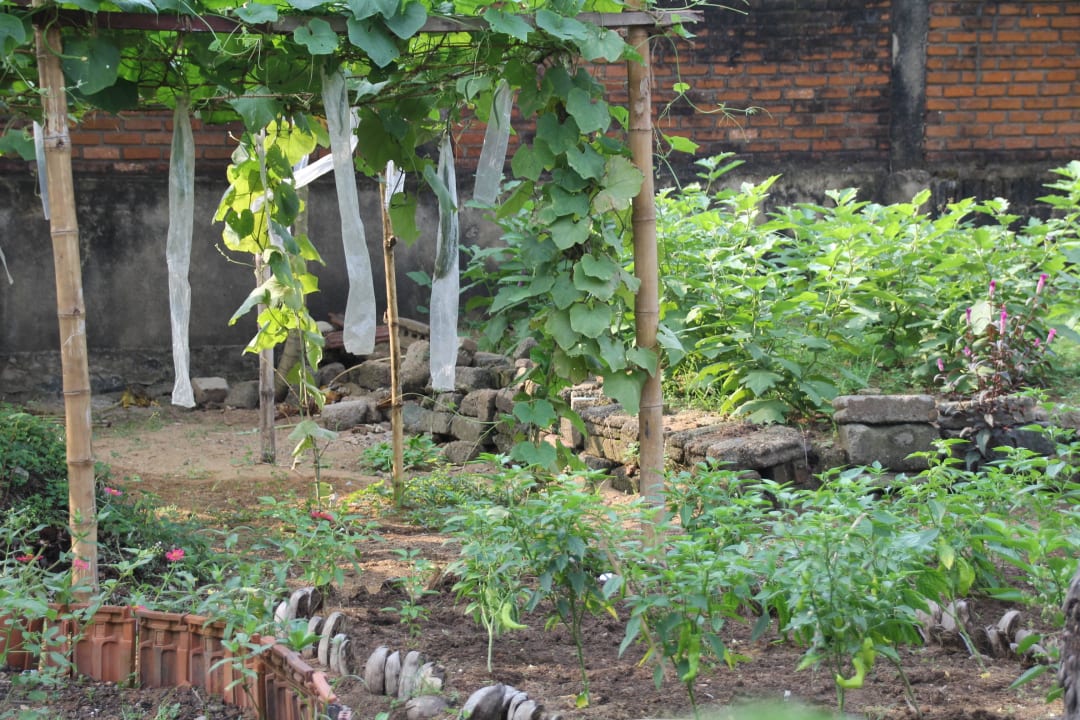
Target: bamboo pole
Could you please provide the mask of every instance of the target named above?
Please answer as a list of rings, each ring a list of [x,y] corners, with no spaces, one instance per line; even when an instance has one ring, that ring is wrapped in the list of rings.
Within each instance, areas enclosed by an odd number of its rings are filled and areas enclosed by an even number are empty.
[[[387,301],[386,317],[388,326],[391,375],[391,404],[390,409],[392,436],[392,488],[395,507],[401,507],[404,501],[403,452],[404,447],[402,409],[402,394],[400,378],[400,349],[398,327],[398,311],[396,281],[395,247],[397,240],[394,236],[389,211],[390,202],[395,189],[388,184],[389,177],[385,177],[381,188],[384,272],[386,285]],[[390,175],[392,166],[388,165],[386,176]]]
[[[62,41],[59,26],[52,25],[45,29],[35,26],[35,40],[44,117],[44,149],[50,208],[50,229],[53,249],[65,410],[66,445],[69,491],[69,522],[72,539],[72,584],[86,586],[87,592],[80,592],[84,599],[90,590],[97,590],[98,573],[97,518],[92,440],[91,396],[86,340],[86,315],[83,297],[79,240],[73,185],[66,93],[61,64]],[[43,6],[43,0],[34,0],[34,6]]]
[[[635,320],[636,342],[639,347],[656,350],[659,318],[659,291],[655,201],[654,190],[650,41],[648,27],[636,26],[628,29],[627,43],[636,50],[642,61],[628,61],[629,125],[629,144],[634,162],[643,175],[642,188],[633,201],[632,220],[635,275],[641,283],[635,299]],[[643,385],[639,412],[640,492],[647,502],[655,506],[659,515],[663,509],[664,467],[663,401],[661,386],[662,372],[658,365],[656,373],[648,377]]]

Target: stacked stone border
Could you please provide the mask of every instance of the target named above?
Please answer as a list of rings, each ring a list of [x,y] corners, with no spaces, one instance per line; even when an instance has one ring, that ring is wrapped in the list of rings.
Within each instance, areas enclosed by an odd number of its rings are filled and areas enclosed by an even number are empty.
[[[926,468],[937,441],[958,438],[976,442],[982,428],[991,428],[990,437],[979,440],[989,448],[1004,446],[1024,447],[1045,455],[1054,451],[1052,439],[1029,426],[1080,428],[1080,413],[1074,410],[1054,417],[1030,397],[997,398],[991,406],[947,400],[926,394],[885,394],[869,392],[834,399],[833,427],[762,426],[701,411],[683,411],[664,415],[666,458],[673,467],[691,469],[703,464],[752,473],[779,482],[800,485],[814,484],[814,476],[833,467],[878,465],[888,472],[916,472]],[[526,346],[512,357],[477,351],[474,341],[463,339],[459,353],[454,392],[432,393],[428,368],[428,342],[418,339],[409,346],[400,371],[404,394],[403,423],[406,433],[431,435],[442,447],[446,459],[453,464],[467,463],[482,453],[508,453],[521,429],[510,420],[515,400],[530,389],[522,378],[531,364]],[[580,455],[591,468],[610,472],[614,488],[634,492],[639,420],[605,397],[598,382],[587,382],[566,390],[564,397],[583,421],[584,433],[564,419],[557,438]],[[387,358],[371,358],[349,368],[335,362],[320,369],[320,384],[342,398],[325,406],[320,420],[325,427],[339,431],[389,420],[390,365]],[[249,382],[230,389],[222,379],[194,379],[197,402],[255,407],[258,386]]]

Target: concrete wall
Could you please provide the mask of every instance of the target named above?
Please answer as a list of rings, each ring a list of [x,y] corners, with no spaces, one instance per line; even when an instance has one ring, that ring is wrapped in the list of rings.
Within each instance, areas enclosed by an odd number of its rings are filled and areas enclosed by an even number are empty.
[[[78,175],[75,182],[92,383],[95,392],[121,391],[128,382],[149,385],[172,380],[171,341],[165,244],[168,225],[167,181],[163,175]],[[18,399],[31,387],[54,393],[59,390],[58,334],[51,240],[34,179],[28,172],[21,177],[0,175],[0,244],[14,282],[0,281],[0,401]],[[222,224],[210,222],[225,187],[224,181],[201,176],[197,181],[195,227],[190,278],[192,300],[191,345],[195,350],[193,375],[222,375],[237,380],[254,371],[253,356],[242,357],[241,349],[254,334],[254,315],[247,315],[231,327],[229,319],[255,285],[250,259],[227,252],[221,242]],[[345,309],[347,282],[333,181],[325,178],[310,186],[309,234],[327,265],[313,268],[320,281],[320,291],[310,297],[311,314],[318,320]],[[426,236],[411,247],[400,243],[396,249],[400,314],[424,321],[428,292],[404,275],[412,269],[433,269],[435,212],[430,205],[421,208],[419,224]],[[361,212],[366,224],[369,254],[375,276],[379,318],[385,310],[381,230],[377,196],[371,187],[361,187]],[[462,233],[472,242],[491,242],[491,228],[466,216]]]

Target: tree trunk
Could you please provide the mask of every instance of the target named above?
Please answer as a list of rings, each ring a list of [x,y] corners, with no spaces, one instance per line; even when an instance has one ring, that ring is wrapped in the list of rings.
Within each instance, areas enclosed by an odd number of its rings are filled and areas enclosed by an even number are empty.
[[[1064,692],[1063,697],[1065,711],[1063,720],[1080,720],[1080,568],[1073,578],[1064,603],[1065,622],[1061,642],[1059,681]]]
[[[89,378],[79,240],[73,185],[66,93],[61,65],[62,44],[59,27],[55,22],[46,29],[34,28],[44,115],[44,147],[50,209],[50,227],[54,259],[66,427],[66,449],[69,489],[69,521],[72,538],[73,567],[72,574],[73,583],[87,585],[86,590],[96,590],[98,559],[94,466],[92,451],[91,395]],[[42,0],[35,0],[35,6],[43,5]]]
[[[634,161],[644,178],[640,192],[633,202],[632,219],[635,274],[641,283],[635,299],[635,319],[636,341],[639,347],[657,351],[657,336],[659,317],[659,291],[653,161],[653,140],[649,28],[639,26],[629,28],[627,42],[640,54],[641,62],[628,61],[629,121],[629,143]],[[639,411],[640,492],[647,502],[655,506],[657,516],[663,512],[664,466],[663,402],[661,386],[662,372],[659,365],[655,374],[649,376],[643,386]]]

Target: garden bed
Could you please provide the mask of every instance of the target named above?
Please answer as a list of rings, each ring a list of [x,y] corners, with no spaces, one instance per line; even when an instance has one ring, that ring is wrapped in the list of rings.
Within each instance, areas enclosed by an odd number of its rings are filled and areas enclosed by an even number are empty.
[[[411,632],[397,611],[405,595],[394,579],[410,574],[419,555],[442,567],[455,556],[456,548],[445,543],[445,537],[387,517],[384,507],[376,516],[379,538],[361,547],[362,575],[347,574],[346,582],[331,593],[322,612],[344,612],[358,665],[379,645],[404,652],[415,648],[447,669],[446,695],[461,704],[477,688],[497,681],[514,685],[565,718],[625,720],[679,716],[687,712],[686,692],[673,677],[656,689],[650,665],[640,666],[641,646],[633,646],[620,658],[626,615],[586,618],[584,652],[593,690],[589,708],[574,707],[580,684],[573,643],[564,629],[543,630],[540,612],[528,618],[529,628],[505,634],[494,643],[494,672],[486,671],[487,634],[463,614],[450,589],[450,578],[432,581],[431,592],[418,600],[427,615]],[[135,478],[124,487],[156,493],[164,506],[198,517],[212,526],[242,528],[250,523],[259,496],[310,493],[311,475],[309,469],[261,465],[251,460],[258,455],[257,417],[250,411],[182,411],[164,407],[118,409],[97,413],[96,456],[113,467],[113,476]],[[976,660],[960,646],[902,648],[903,664],[922,712],[930,718],[1046,718],[1061,714],[1060,704],[1045,704],[1049,673],[1016,691],[1007,688],[1026,668],[1018,658]],[[751,623],[727,622],[723,639],[732,651],[750,658],[732,670],[722,667],[703,672],[697,687],[700,702],[723,704],[751,698],[787,698],[830,707],[835,706],[835,688],[830,671],[809,669],[795,673],[803,649],[777,640],[773,632],[751,642]],[[385,430],[373,427],[339,437],[326,452],[322,477],[342,497],[381,479],[358,464],[363,449],[389,439]],[[911,717],[899,679],[886,663],[880,663],[862,689],[847,692],[847,710],[873,717]],[[365,719],[390,706],[387,700],[369,695],[357,678],[344,678],[336,687],[339,697]],[[1006,606],[977,598],[971,602],[974,628],[995,622]],[[612,503],[628,502],[626,495],[605,489],[605,497]],[[1038,617],[1025,610],[1028,622],[1039,623]]]

